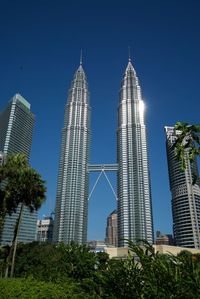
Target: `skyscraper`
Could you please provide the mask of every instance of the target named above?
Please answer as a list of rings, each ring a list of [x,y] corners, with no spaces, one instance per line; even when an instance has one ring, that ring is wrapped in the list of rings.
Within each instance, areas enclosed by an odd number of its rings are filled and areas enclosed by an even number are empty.
[[[147,150],[146,129],[144,121],[144,103],[142,99],[141,90],[137,76],[130,59],[129,60],[121,85],[119,98],[118,117],[117,144],[118,179],[118,238],[119,246],[124,246],[128,243],[125,239],[135,241],[138,239],[144,239],[152,243],[153,241],[153,230],[152,211],[150,185],[148,158]]]
[[[87,235],[88,189],[88,171],[87,167],[88,163],[90,134],[90,117],[89,94],[87,80],[85,73],[82,66],[82,61],[74,76],[68,95],[67,103],[65,108],[64,127],[62,131],[62,138],[57,187],[56,206],[54,228],[53,238],[55,242],[61,242],[68,243],[73,240],[79,243],[86,243],[87,239]]]
[[[117,223],[117,210],[114,210],[107,218],[106,234],[106,238],[105,241],[107,245],[111,245],[115,247],[119,246],[118,245],[118,240]]]
[[[193,173],[198,178],[199,178],[198,172],[197,161],[193,162],[188,159],[186,162],[186,167],[185,171],[181,171],[181,162],[176,159],[175,153],[172,147],[177,137],[175,136],[181,132],[174,132],[174,127],[165,127],[166,138],[167,154],[169,176],[170,184],[170,188],[172,196],[172,204],[173,226],[174,237],[176,245],[179,246],[193,248],[200,248],[200,183],[198,179],[195,185],[192,184],[193,180]]]
[[[67,104],[65,110],[65,114],[64,127],[62,133],[62,139],[58,178],[56,206],[54,230],[54,242],[63,242],[68,243],[73,240],[79,243],[85,243],[87,234],[87,219],[88,177],[89,172],[98,171],[102,172],[109,171],[117,171],[118,175],[118,238],[119,246],[124,246],[128,243],[123,239],[128,239],[135,241],[138,239],[144,239],[152,243],[153,241],[153,228],[150,184],[146,135],[146,129],[144,121],[144,105],[137,76],[130,59],[129,60],[121,86],[118,114],[117,151],[117,160],[118,164],[89,164],[90,118],[89,96],[87,80],[81,63],[74,76],[71,87],[69,91]]]
[[[16,94],[10,101],[6,108],[0,113],[0,151],[4,152],[5,155],[13,153],[25,153],[29,159],[31,149],[33,129],[34,123],[34,116],[30,109],[30,105],[20,94]],[[35,238],[36,230],[37,212],[30,213],[28,209],[24,208],[21,226],[18,241],[26,243],[34,240]],[[18,218],[19,210],[18,208],[17,212],[12,214],[12,216],[6,216],[3,229],[0,233],[0,245],[8,244],[12,241],[16,220]]]

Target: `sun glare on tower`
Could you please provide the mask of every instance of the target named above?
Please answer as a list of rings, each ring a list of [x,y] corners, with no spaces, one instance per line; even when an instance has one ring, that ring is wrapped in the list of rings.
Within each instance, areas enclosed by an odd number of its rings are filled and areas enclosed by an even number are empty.
[[[144,104],[143,100],[140,100],[139,103],[139,110],[140,116],[142,116],[144,112],[145,108],[145,104]]]

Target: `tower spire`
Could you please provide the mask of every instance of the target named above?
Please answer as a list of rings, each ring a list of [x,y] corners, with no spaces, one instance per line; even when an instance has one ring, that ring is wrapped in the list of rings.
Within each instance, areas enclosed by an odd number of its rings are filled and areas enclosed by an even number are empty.
[[[82,65],[82,49],[81,47],[80,54],[80,65]]]
[[[131,62],[131,49],[129,45],[128,50],[128,57],[129,57],[128,61]]]

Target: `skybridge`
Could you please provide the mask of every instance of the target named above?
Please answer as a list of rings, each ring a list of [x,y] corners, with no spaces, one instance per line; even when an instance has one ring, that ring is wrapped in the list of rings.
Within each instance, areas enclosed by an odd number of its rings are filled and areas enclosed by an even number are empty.
[[[99,172],[104,171],[108,172],[112,171],[113,173],[113,171],[117,172],[118,170],[118,164],[88,164],[88,172]]]
[[[103,174],[107,181],[109,185],[116,200],[117,200],[117,196],[115,191],[106,173],[107,172],[117,172],[118,170],[118,164],[88,164],[88,171],[89,173],[94,172],[98,172],[100,173],[95,182],[93,188],[92,188],[88,198],[88,202],[91,197],[102,175]]]

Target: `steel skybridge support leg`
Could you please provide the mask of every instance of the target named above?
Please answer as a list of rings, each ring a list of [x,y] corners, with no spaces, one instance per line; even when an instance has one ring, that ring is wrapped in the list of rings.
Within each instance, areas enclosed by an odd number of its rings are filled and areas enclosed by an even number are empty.
[[[109,179],[104,170],[105,169],[102,169],[99,175],[96,180],[94,185],[89,195],[88,200],[88,202],[91,197],[97,185],[102,174],[103,173],[113,193],[116,200],[117,200],[117,196],[113,187]]]
[[[101,171],[92,189],[89,195],[88,200],[88,202],[90,198],[94,191],[99,180],[101,176],[103,171]]]
[[[112,191],[117,202],[118,199],[113,187],[109,179],[104,170],[102,170],[103,173]]]

